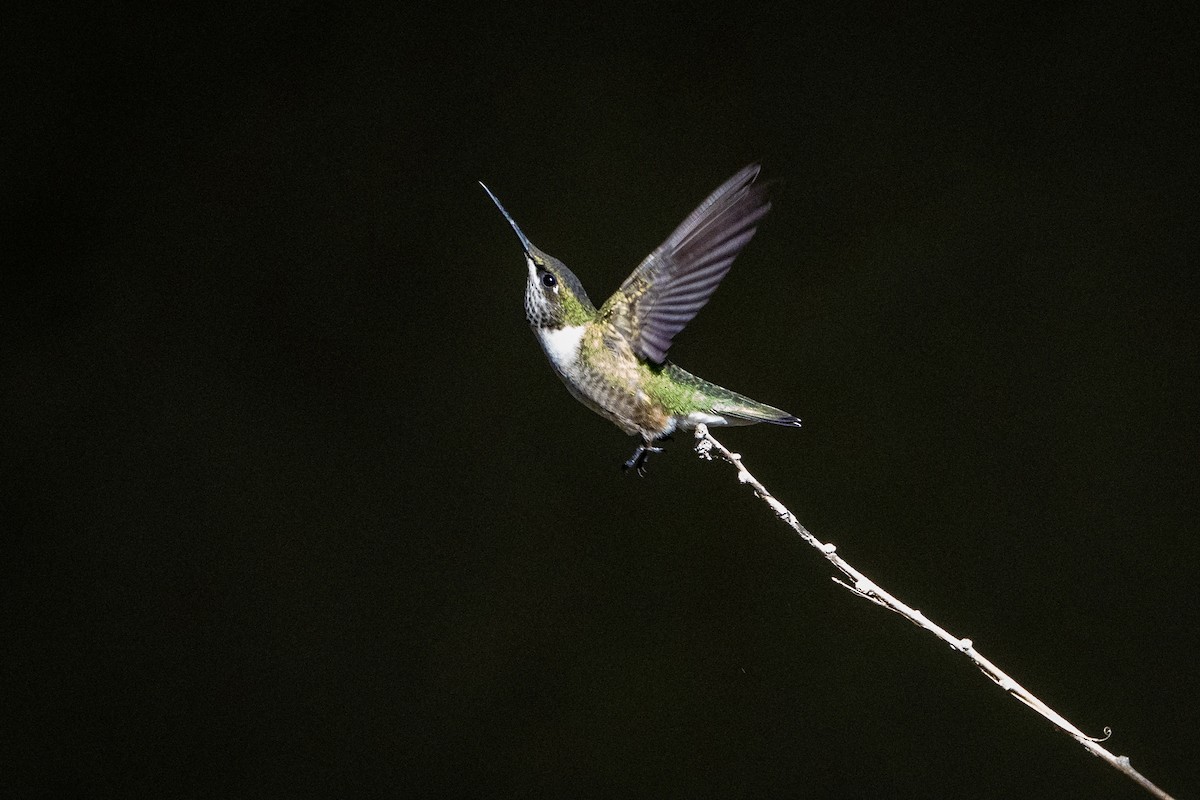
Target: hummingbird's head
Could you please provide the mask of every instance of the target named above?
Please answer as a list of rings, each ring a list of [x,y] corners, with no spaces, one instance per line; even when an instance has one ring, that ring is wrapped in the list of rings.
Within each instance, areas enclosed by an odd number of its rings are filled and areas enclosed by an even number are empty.
[[[596,310],[578,279],[561,261],[541,251],[532,244],[492,192],[481,182],[482,186],[511,225],[522,245],[527,265],[527,278],[524,303],[528,321],[534,328],[559,328],[564,326],[585,324],[595,316]]]

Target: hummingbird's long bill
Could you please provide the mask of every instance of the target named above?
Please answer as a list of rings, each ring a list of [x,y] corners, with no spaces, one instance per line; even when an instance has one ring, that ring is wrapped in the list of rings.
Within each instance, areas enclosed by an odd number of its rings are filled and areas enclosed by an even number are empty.
[[[528,253],[532,248],[532,244],[492,191],[480,180],[480,185],[488,195],[509,223],[519,239],[525,252]]]

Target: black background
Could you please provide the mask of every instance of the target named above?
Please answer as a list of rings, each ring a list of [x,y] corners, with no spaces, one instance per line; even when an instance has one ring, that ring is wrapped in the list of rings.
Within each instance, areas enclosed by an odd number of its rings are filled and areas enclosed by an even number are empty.
[[[1110,745],[1170,792],[1196,791],[1197,503],[1194,78],[1192,21],[1144,11],[831,13],[664,6],[629,15],[547,8],[332,10],[280,4],[266,11],[77,12],[10,20],[3,150],[3,410],[9,577],[5,582],[6,796],[219,796],[1144,797],[1135,786],[1003,693],[940,643],[829,582],[830,568],[738,486],[729,467],[700,463],[678,439],[642,481],[618,471],[633,442],[569,398],[547,366],[522,316],[524,269],[516,239],[475,182],[487,181],[537,245],[568,262],[598,302],[712,189],[751,159],[786,186],[753,243],[671,353],[686,369],[804,417],[801,431],[759,426],[720,435],[810,528],[883,585],[962,636],[1087,731],[1115,730]]]

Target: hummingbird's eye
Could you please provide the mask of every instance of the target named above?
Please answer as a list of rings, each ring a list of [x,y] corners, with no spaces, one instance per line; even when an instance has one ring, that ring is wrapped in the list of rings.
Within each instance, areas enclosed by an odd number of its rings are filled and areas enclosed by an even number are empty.
[[[548,289],[552,289],[557,285],[557,281],[553,274],[547,272],[543,272],[540,277],[541,284]]]

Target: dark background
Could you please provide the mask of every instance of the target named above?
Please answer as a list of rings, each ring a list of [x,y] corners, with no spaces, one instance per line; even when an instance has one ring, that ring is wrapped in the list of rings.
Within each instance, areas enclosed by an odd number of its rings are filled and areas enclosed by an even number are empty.
[[[712,302],[679,339],[672,356],[687,369],[804,417],[801,431],[760,426],[720,434],[810,528],[883,585],[963,637],[1088,732],[1114,728],[1110,746],[1170,792],[1196,792],[1197,541],[1195,82],[1191,20],[1136,10],[1016,14],[713,11],[682,3],[627,16],[553,8],[328,10],[283,4],[258,12],[89,12],[10,19],[2,150],[4,505],[7,509],[5,796],[150,796],[1145,797],[1135,786],[1003,693],[936,640],[829,582],[830,568],[738,486],[729,467],[700,463],[679,439],[641,481],[618,470],[633,442],[569,398],[547,366],[522,316],[524,268],[515,238],[475,182],[488,181],[536,244],[567,261],[599,302],[715,186],[752,159],[785,184],[774,209]]]

